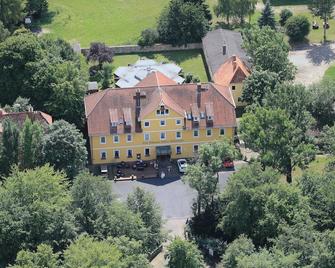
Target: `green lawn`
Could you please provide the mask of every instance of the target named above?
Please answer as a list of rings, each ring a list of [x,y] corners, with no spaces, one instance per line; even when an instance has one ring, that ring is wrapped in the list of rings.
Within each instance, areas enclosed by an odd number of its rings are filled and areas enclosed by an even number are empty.
[[[335,65],[333,65],[329,67],[326,71],[324,75],[323,79],[326,79],[335,80]]]
[[[324,170],[330,159],[327,156],[323,155],[318,155],[315,160],[311,162],[306,170],[309,171],[311,171],[317,173],[322,173]],[[303,174],[303,170],[302,170],[299,168],[295,168],[294,172],[293,173],[293,178],[297,178],[301,176]]]
[[[135,63],[140,57],[145,57],[155,59],[160,62],[168,61],[169,62],[174,62],[178,65],[183,69],[184,73],[188,73],[189,72],[193,74],[198,76],[202,82],[208,81],[208,80],[201,50],[191,50],[189,51],[179,51],[159,53],[144,53],[138,54],[118,55],[113,58],[113,66],[115,69],[120,66],[126,66],[129,64]]]
[[[51,35],[64,38],[69,41],[79,41],[82,47],[88,47],[92,41],[101,41],[110,44],[132,44],[136,43],[139,35],[142,30],[149,27],[154,27],[157,19],[162,9],[169,0],[49,0],[50,12],[50,16],[43,21],[40,25],[48,31],[50,31]]]

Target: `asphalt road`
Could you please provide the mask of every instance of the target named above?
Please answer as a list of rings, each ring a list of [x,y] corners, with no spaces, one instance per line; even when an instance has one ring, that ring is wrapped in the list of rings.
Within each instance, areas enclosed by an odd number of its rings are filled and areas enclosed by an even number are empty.
[[[121,200],[126,200],[127,196],[138,186],[144,188],[145,190],[153,193],[159,205],[161,206],[163,218],[168,219],[184,219],[192,216],[191,205],[192,207],[193,200],[196,196],[196,192],[187,185],[182,182],[180,178],[168,179],[162,179],[149,179],[134,181],[120,181],[112,183],[112,188],[115,195]],[[220,189],[223,189],[227,182],[229,175],[233,173],[232,171],[228,171],[219,173],[219,181]]]

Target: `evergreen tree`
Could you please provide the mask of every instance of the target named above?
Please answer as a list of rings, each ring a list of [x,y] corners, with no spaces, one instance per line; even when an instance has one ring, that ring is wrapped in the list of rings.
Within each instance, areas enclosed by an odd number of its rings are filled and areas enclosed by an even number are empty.
[[[19,130],[17,125],[13,122],[7,119],[5,119],[2,123],[3,132],[2,135],[2,140],[1,163],[0,165],[1,173],[8,176],[10,169],[13,164],[17,164],[18,162],[19,150]]]
[[[23,126],[22,130],[20,134],[20,168],[27,169],[35,167],[39,160],[40,150],[40,146],[42,138],[43,132],[41,125],[37,122],[32,122],[28,117]]]
[[[276,24],[274,16],[274,12],[273,11],[269,0],[267,0],[267,1],[263,10],[262,11],[261,17],[258,20],[259,27],[269,26],[270,28],[275,29]]]

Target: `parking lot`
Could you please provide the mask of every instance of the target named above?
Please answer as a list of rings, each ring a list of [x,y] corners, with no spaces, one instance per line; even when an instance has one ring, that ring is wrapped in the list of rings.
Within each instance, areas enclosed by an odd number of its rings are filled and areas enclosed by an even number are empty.
[[[187,185],[182,182],[180,176],[161,179],[161,178],[146,179],[134,181],[123,181],[111,182],[113,191],[118,199],[122,200],[126,200],[127,196],[137,187],[141,187],[147,191],[153,193],[162,210],[163,218],[168,219],[185,219],[191,216],[192,212],[191,208],[193,200],[196,196],[196,192]],[[225,171],[219,173],[219,181],[220,189],[223,189],[227,182],[229,177],[234,171]]]

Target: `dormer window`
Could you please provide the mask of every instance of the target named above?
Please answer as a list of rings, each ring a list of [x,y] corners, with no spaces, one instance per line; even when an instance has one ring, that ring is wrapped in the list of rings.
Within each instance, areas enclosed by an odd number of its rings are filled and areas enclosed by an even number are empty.
[[[190,120],[192,119],[192,117],[190,113],[187,114],[187,119]]]
[[[207,116],[207,120],[209,120],[209,121],[213,120],[213,117],[211,116]]]
[[[203,119],[205,119],[205,113],[203,112],[200,113],[200,118]]]
[[[117,122],[113,122],[111,123],[112,127],[117,127]]]
[[[198,121],[198,117],[194,116],[193,119],[196,123]]]

